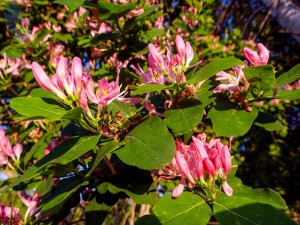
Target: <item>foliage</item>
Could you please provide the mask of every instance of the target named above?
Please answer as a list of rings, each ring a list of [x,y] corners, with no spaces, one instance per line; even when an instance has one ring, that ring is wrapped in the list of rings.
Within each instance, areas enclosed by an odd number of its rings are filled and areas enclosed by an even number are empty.
[[[132,224],[206,224],[216,221],[220,224],[296,224],[286,213],[288,207],[280,194],[286,195],[272,183],[279,193],[267,188],[252,188],[244,185],[238,176],[249,185],[260,187],[259,183],[251,184],[254,167],[260,168],[261,180],[269,178],[268,157],[279,159],[287,140],[291,140],[300,127],[287,120],[296,116],[285,116],[299,101],[300,63],[286,72],[276,72],[277,66],[268,64],[269,50],[260,43],[257,51],[245,48],[243,54],[237,51],[246,44],[238,40],[237,28],[226,38],[214,35],[221,32],[224,21],[214,22],[216,1],[186,1],[182,2],[135,1],[122,3],[115,1],[104,1],[36,0],[8,2],[1,5],[7,28],[1,42],[0,83],[1,102],[0,153],[1,176],[8,176],[0,182],[1,207],[0,222],[4,224],[70,224],[120,223],[128,220]],[[272,144],[265,143],[264,136],[272,140]],[[247,158],[256,156],[249,166]],[[261,148],[270,149],[266,155]],[[290,113],[299,114],[299,108]]]

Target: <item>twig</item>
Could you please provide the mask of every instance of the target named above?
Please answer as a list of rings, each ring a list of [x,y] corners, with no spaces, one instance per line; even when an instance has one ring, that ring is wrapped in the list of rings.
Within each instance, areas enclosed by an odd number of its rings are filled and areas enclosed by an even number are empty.
[[[252,21],[255,15],[261,11],[264,7],[262,6],[260,7],[254,11],[248,19],[245,25],[244,26],[242,31],[240,37],[243,38],[245,32],[249,25]]]

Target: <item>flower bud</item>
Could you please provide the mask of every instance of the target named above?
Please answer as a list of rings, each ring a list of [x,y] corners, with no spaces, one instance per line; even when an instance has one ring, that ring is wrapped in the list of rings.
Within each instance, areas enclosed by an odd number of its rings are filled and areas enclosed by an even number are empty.
[[[215,173],[215,169],[214,165],[210,159],[209,158],[205,158],[203,161],[203,164],[204,168],[209,174],[210,175],[213,177]]]

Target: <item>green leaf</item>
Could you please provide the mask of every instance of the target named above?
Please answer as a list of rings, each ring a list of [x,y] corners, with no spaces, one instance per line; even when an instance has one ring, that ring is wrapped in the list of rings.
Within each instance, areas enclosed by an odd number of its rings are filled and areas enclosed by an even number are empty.
[[[211,210],[209,205],[201,198],[197,195],[189,192],[184,192],[176,199],[172,199],[171,195],[169,194],[164,195],[154,207],[152,211],[162,225],[207,225],[210,219],[211,215]]]
[[[81,115],[81,114],[83,110],[81,107],[77,107],[75,108],[70,110],[65,113],[60,119],[74,120],[79,119],[80,119]]]
[[[10,107],[17,111],[20,114],[29,117],[36,117],[44,119],[48,119],[51,121],[59,120],[66,112],[67,110],[62,107],[59,102],[55,101],[54,99],[48,98],[26,97],[18,97],[10,100]]]
[[[150,92],[159,92],[163,90],[168,88],[168,86],[157,84],[147,84],[139,86],[135,86],[133,87],[137,89],[131,94],[133,95],[137,95],[144,94]]]
[[[35,88],[37,89],[33,89],[30,93],[31,97],[46,98],[50,98],[55,99],[56,97],[56,95],[52,92],[47,91],[42,88]]]
[[[118,112],[119,112],[123,115],[121,116],[127,117],[125,118],[131,117],[135,115],[137,110],[135,106],[133,105],[128,104],[120,102],[121,101],[112,101],[107,107],[107,112],[112,112],[112,115],[114,115]]]
[[[72,12],[84,4],[84,0],[75,0],[77,1],[71,0],[57,0],[55,1],[54,2],[54,3],[63,4],[61,5],[66,5],[69,9]]]
[[[108,192],[102,195],[98,194],[95,198],[90,201],[88,205],[85,209],[85,214],[86,224],[102,224],[113,207],[117,201],[118,199],[113,195]]]
[[[263,188],[253,189],[250,187],[243,185],[242,181],[238,178],[230,173],[227,180],[229,184],[233,189],[233,196],[239,196],[250,199],[254,200],[259,203],[268,204],[280,210],[285,211],[287,210],[287,206],[285,202],[281,196],[276,192],[272,190],[267,188]],[[229,200],[231,197],[226,196]],[[221,196],[225,196],[224,194]]]
[[[97,34],[90,40],[90,44],[92,45],[96,45],[100,43],[98,42],[103,42],[107,40],[112,40],[118,38],[120,36],[119,32],[115,32],[115,31],[113,32],[107,32],[99,34]]]
[[[256,126],[263,127],[265,130],[270,131],[278,131],[283,129],[284,127],[280,121],[273,117],[273,116],[266,113],[262,112],[259,111],[258,116],[255,121],[254,123]]]
[[[127,13],[135,8],[135,4],[134,3],[124,4],[118,4],[107,2],[99,1],[98,4],[98,14],[100,19],[109,20],[116,20],[121,17],[126,15],[126,13]]]
[[[49,5],[49,1],[47,0],[33,0],[34,5]]]
[[[204,106],[206,106],[214,101],[216,98],[217,97],[213,96],[214,92],[213,91],[214,88],[213,81],[212,79],[208,79],[197,89],[195,93],[197,97],[201,102]]]
[[[46,180],[40,181],[38,186],[36,188],[35,193],[37,193],[41,195],[43,195],[51,190],[51,189],[53,185],[53,176],[52,174],[48,176]]]
[[[204,109],[203,105],[201,105],[199,101],[195,99],[187,99],[189,100],[184,100],[179,103],[181,104],[177,104],[175,109],[171,109],[165,112],[164,114],[165,118],[164,121],[166,125],[177,133],[185,133],[190,131],[194,129],[200,122],[202,118],[203,114],[203,109]]]
[[[155,37],[159,37],[165,35],[166,31],[165,30],[154,27],[151,29],[146,31],[142,36],[146,38],[147,40],[151,40]]]
[[[190,78],[189,76],[187,82],[189,84],[197,84],[202,81],[204,81],[215,75],[219,72],[232,68],[234,66],[239,66],[243,65],[243,62],[240,60],[236,58],[223,58],[221,59],[217,59],[209,63],[203,67],[199,69],[196,73],[192,74]]]
[[[122,192],[126,193],[129,197],[133,199],[136,203],[141,204],[148,204],[153,205],[156,203],[157,199],[156,189],[154,185],[153,180],[149,171],[142,170],[135,167],[127,166],[122,168],[122,170],[117,171],[117,173],[108,177],[107,182],[103,182],[102,184],[98,186],[97,190],[101,193],[107,190],[112,193],[115,194]]]
[[[26,154],[23,160],[24,164],[26,165],[27,163],[37,151],[44,151],[45,148],[47,148],[51,141],[52,132],[47,132],[40,138],[38,142],[34,144],[30,150],[31,151],[26,152]]]
[[[5,52],[9,58],[13,59],[18,58],[22,56],[23,53],[24,55],[24,47],[20,46],[16,46],[12,47],[13,46],[9,45],[7,46],[1,50],[1,53],[4,53]]]
[[[295,81],[300,78],[300,64],[298,64],[295,66],[287,72],[278,77],[276,80],[274,87],[275,88],[279,87],[285,84],[291,83],[291,82]]]
[[[164,6],[164,4],[156,4],[158,5],[154,5],[149,7],[144,8],[144,10],[143,14],[140,15],[135,18],[135,21],[138,21],[142,19],[147,19],[149,14],[151,14],[151,13],[156,11],[159,7],[160,8]]]
[[[73,137],[63,142],[55,148],[48,154],[34,165],[35,167],[40,168],[45,166],[51,163],[58,163],[64,165],[76,159],[95,147],[99,140],[100,136],[98,135],[96,136],[89,136],[77,137]]]
[[[284,225],[295,225],[296,223],[292,220],[282,211],[270,205],[259,203],[252,199],[246,198],[242,196],[234,196],[228,197],[221,197],[216,199],[214,203],[213,208],[214,214],[216,218],[220,225],[230,225],[234,224],[247,225],[265,225],[269,224]]]
[[[142,123],[135,127],[125,138],[122,144],[126,145],[115,152],[122,161],[129,165],[135,166],[145,170],[154,169],[158,169],[163,167],[169,164],[173,157],[175,153],[175,145],[173,137],[169,132],[165,124],[160,118],[154,116],[149,118]]]
[[[56,101],[49,92],[46,92],[41,89],[36,90],[31,92],[35,96],[43,96],[42,98],[38,97],[19,97],[11,99],[10,106],[20,114],[29,117],[37,119],[49,119],[50,121],[63,120],[67,119],[72,120],[79,119],[82,112],[82,108],[78,107],[68,111],[62,106],[60,102]],[[45,96],[51,97],[49,98]]]
[[[267,65],[263,66],[251,67],[243,68],[243,70],[245,77],[250,84],[253,89],[252,91],[254,91],[256,95],[263,91],[269,90],[273,88],[275,81],[275,76],[273,67],[270,65]]]
[[[100,136],[84,136],[82,137],[73,137],[63,142],[58,146],[52,150],[49,154],[45,155],[42,159],[38,161],[32,166],[20,177],[15,180],[10,186],[13,187],[24,181],[28,180],[38,175],[44,168],[50,164],[54,163],[58,163],[64,165],[76,159],[90,150],[93,149],[98,142]]]
[[[47,214],[56,212],[60,210],[64,205],[64,204],[72,194],[78,190],[79,188],[88,184],[88,181],[83,181],[82,177],[78,177],[74,176],[76,177],[67,178],[63,180],[61,180],[58,186],[52,191],[51,191],[43,196],[42,202],[47,202],[43,205],[42,210],[41,209],[42,214]]]
[[[248,112],[244,109],[242,109],[237,105],[232,103],[226,102],[219,102],[209,111],[208,116],[212,121],[214,130],[215,130],[217,136],[239,136],[243,135],[247,133],[258,114],[258,110],[253,107],[252,112]]]
[[[90,176],[90,175],[98,165],[103,158],[104,158],[106,154],[115,150],[119,147],[119,145],[118,143],[114,141],[110,141],[110,142],[102,146],[101,147],[96,156],[96,157],[93,162],[89,171],[86,175],[86,177]]]
[[[153,215],[146,215],[141,217],[135,222],[135,224],[133,225],[161,225],[161,224],[158,219],[158,218]]]
[[[287,100],[295,100],[300,98],[300,91],[299,89],[291,90],[280,90],[282,89],[278,90],[275,96],[273,96],[273,91],[269,91],[264,94],[263,97],[270,98],[280,99]]]

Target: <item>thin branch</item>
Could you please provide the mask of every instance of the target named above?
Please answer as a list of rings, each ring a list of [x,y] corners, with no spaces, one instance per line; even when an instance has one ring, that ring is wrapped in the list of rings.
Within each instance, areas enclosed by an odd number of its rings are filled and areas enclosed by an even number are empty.
[[[265,7],[262,6],[260,7],[254,11],[248,19],[246,24],[245,24],[241,33],[240,37],[243,38],[244,34],[246,31],[246,30],[249,26],[251,22],[256,15],[257,14]]]
[[[262,31],[266,24],[266,23],[269,19],[272,13],[272,9],[269,9],[267,14],[261,23],[259,28],[258,32],[255,33],[252,39],[255,40],[259,35]]]

